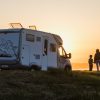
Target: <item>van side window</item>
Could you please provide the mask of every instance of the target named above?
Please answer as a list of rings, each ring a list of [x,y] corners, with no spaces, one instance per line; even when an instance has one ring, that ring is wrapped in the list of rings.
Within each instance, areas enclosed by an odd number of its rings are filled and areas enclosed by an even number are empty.
[[[38,42],[42,41],[41,40],[41,37],[37,37],[36,40]]]
[[[44,42],[44,52],[47,56],[48,50],[48,40],[45,39]]]
[[[35,36],[31,34],[26,34],[26,40],[32,42],[34,42],[35,38]]]
[[[52,43],[50,45],[50,51],[52,52],[56,52],[56,45]]]

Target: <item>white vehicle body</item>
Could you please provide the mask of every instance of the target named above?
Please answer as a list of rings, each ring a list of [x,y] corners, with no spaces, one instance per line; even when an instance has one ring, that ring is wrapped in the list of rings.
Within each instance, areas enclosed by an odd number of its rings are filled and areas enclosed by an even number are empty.
[[[69,59],[71,57],[68,57],[66,52],[65,51],[62,46],[63,44],[63,42],[61,38],[57,35],[40,31],[28,29],[21,28],[23,29],[1,29],[0,32],[0,66],[1,68],[5,67],[9,66],[8,67],[12,66],[12,68],[21,66],[22,67],[32,68],[36,69],[37,67],[43,69],[41,70],[46,70],[50,67],[55,68],[64,68],[68,66],[72,67]]]

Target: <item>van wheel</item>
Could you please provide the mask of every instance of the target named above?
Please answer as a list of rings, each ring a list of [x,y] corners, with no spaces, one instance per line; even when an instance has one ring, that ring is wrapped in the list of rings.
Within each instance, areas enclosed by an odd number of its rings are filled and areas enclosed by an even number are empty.
[[[31,70],[36,70],[37,71],[41,70],[41,67],[36,65],[32,65],[31,68]]]
[[[72,71],[72,66],[70,65],[66,65],[64,69],[64,70],[68,71]]]

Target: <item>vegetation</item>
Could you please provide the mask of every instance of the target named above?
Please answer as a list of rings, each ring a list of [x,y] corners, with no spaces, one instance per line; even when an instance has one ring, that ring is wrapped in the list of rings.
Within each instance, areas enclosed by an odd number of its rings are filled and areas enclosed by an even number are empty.
[[[19,70],[6,70],[0,71],[0,100],[100,100],[100,73],[98,72],[79,71],[67,72],[63,70],[53,69],[55,70],[41,71],[37,71]]]

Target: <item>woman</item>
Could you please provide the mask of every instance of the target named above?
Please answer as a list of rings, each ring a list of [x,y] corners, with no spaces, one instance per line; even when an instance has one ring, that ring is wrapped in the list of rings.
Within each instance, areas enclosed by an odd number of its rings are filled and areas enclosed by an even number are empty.
[[[96,49],[96,52],[94,58],[94,63],[96,63],[97,71],[99,71],[100,61],[100,54],[99,49]]]

